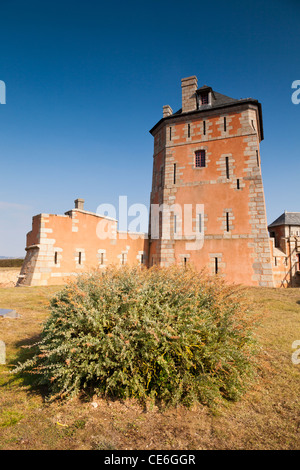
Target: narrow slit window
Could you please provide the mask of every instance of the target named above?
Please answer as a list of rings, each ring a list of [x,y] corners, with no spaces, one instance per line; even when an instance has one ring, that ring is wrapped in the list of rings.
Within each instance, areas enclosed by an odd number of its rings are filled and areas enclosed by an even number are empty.
[[[198,214],[198,230],[201,234],[202,230],[202,214],[200,214],[202,213]]]
[[[218,259],[219,258],[215,257],[215,274],[218,274]]]
[[[169,139],[172,140],[172,127],[170,127],[169,130]]]
[[[178,216],[174,215],[174,233],[176,233],[177,229],[177,217]]]
[[[104,263],[104,253],[100,253],[100,264],[103,265]]]
[[[78,264],[81,265],[82,263],[82,254],[80,251],[78,254]]]
[[[184,257],[184,266],[185,268],[187,264],[187,260],[188,261],[186,257]]]
[[[228,179],[230,178],[229,171],[229,157],[225,157],[226,159],[226,178]]]
[[[164,170],[164,169],[165,168],[161,167],[160,172],[160,186],[163,187]]]
[[[159,236],[161,239],[162,235],[162,213],[163,212],[159,211]]]
[[[124,265],[125,265],[125,255],[126,254],[122,253],[121,264]]]
[[[275,257],[274,260],[275,266],[277,266],[277,257]]]
[[[188,124],[188,138],[190,138],[190,124]]]
[[[237,179],[237,188],[239,191],[240,187],[240,181],[241,180]]]
[[[143,264],[144,264],[144,254],[141,254],[140,263]]]
[[[229,232],[229,212],[226,212],[226,231]]]
[[[256,150],[257,166],[259,167],[259,159],[258,150]]]
[[[176,162],[173,167],[173,183],[176,184]]]
[[[195,151],[195,166],[196,168],[205,167],[206,165],[206,159],[205,150]]]
[[[58,264],[58,253],[59,252],[55,251],[54,258],[54,263],[57,264]]]
[[[224,129],[225,133],[227,129],[227,121],[225,116],[224,118]]]
[[[206,121],[203,121],[203,135],[206,135]]]

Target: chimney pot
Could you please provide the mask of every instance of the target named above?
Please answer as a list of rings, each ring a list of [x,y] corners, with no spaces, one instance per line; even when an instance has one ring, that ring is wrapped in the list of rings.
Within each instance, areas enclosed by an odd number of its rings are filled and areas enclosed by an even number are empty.
[[[164,118],[173,114],[173,112],[172,108],[168,105],[164,105],[163,108],[163,118]]]

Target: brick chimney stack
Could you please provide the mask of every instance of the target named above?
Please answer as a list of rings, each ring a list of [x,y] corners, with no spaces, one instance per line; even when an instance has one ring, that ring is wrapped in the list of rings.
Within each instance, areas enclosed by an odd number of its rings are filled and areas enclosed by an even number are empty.
[[[197,109],[196,91],[198,86],[197,82],[197,78],[196,76],[192,76],[190,77],[184,78],[181,80],[182,94],[182,111],[183,113],[193,111]]]
[[[81,199],[79,198],[74,201],[75,203],[75,209],[84,210],[84,199]]]

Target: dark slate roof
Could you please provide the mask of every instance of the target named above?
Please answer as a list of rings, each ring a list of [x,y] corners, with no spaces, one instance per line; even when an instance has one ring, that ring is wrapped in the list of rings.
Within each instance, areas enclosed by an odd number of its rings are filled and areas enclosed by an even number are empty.
[[[200,94],[204,91],[212,91],[212,103],[210,104],[205,105],[201,105],[201,108],[196,111],[202,111],[216,108],[220,107],[224,107],[228,105],[238,104],[246,102],[253,102],[253,101],[257,102],[258,101],[251,98],[241,99],[235,99],[215,91],[212,88],[205,85],[205,86],[200,87],[195,93]],[[182,113],[182,109],[181,109],[174,114],[180,114]]]
[[[210,87],[204,86],[197,90],[197,94],[199,94],[207,89],[212,91],[213,95],[212,104],[203,105],[202,104],[201,109],[196,110],[199,112],[206,110],[215,109],[213,108],[223,107],[227,105],[231,105],[237,103],[237,104],[249,101],[254,101],[251,99],[235,99],[214,91]],[[170,117],[176,115],[182,114],[182,110],[180,107],[180,109],[171,115]]]
[[[300,227],[300,212],[286,212],[286,211],[272,223],[269,226],[269,228],[276,226],[283,225],[299,225]]]
[[[185,114],[199,113],[214,109],[220,108],[224,108],[236,105],[247,103],[252,103],[258,106],[260,122],[261,138],[263,141],[263,130],[262,117],[261,104],[255,99],[251,98],[239,99],[235,99],[215,91],[210,87],[205,85],[196,90],[196,94],[200,94],[207,91],[212,91],[212,100],[211,104],[203,105],[198,109]],[[161,119],[150,131],[150,133],[164,120],[171,119],[182,114],[182,109],[180,109],[171,115]]]

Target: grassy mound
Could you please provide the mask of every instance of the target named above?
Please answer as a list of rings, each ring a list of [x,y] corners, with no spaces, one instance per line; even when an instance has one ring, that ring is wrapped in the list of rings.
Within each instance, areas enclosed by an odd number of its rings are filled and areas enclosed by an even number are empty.
[[[209,278],[192,270],[175,268],[143,270],[139,268],[109,269],[104,273],[97,272],[81,276],[61,290],[51,301],[51,315],[45,324],[36,355],[17,368],[15,372],[27,370],[38,375],[38,381],[49,386],[51,398],[75,396],[83,391],[122,398],[133,397],[145,400],[148,396],[171,404],[182,403],[190,406],[193,402],[212,403],[224,399],[237,400],[251,382],[253,371],[253,361],[255,346],[252,333],[254,321],[240,288],[226,285],[218,278]]]

